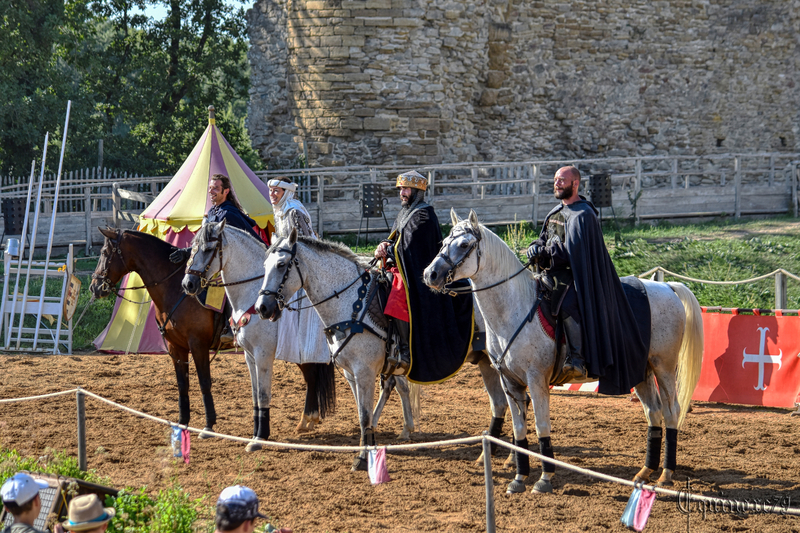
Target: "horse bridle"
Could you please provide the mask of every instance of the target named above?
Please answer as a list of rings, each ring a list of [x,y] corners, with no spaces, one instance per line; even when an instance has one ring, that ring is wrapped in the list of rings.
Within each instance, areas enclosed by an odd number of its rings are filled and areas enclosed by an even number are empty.
[[[136,302],[125,297],[118,293],[120,291],[146,289],[159,285],[169,279],[181,270],[180,266],[164,278],[153,283],[132,287],[121,287],[118,290],[108,276],[108,273],[114,252],[119,256],[120,260],[124,262],[121,246],[121,241],[123,232],[118,229],[114,240],[108,239],[110,244],[105,269],[98,275],[92,274],[92,279],[100,282],[99,290],[103,291],[112,292],[118,297],[135,304],[142,304],[149,303],[149,301]],[[105,254],[101,251],[101,257]]]
[[[465,231],[456,235],[450,235],[444,240],[441,251],[437,254],[436,258],[440,258],[446,262],[450,267],[447,273],[446,280],[439,292],[448,293],[452,290],[446,288],[446,285],[452,283],[455,272],[470,256],[473,251],[477,249],[477,272],[480,268],[480,264],[481,252],[478,246],[481,240],[481,234],[479,229],[471,227],[461,228]],[[472,235],[475,239],[458,262],[454,262],[443,250],[449,249],[450,244],[455,238],[467,234]]]
[[[106,264],[104,269],[99,276],[93,273],[91,277],[92,279],[100,282],[99,290],[106,292],[113,292],[115,283],[114,285],[108,276],[108,273],[113,256],[114,253],[117,253],[122,261],[124,262],[120,245],[122,234],[118,229],[116,235],[116,239],[112,240],[108,238],[108,243],[110,244]],[[101,258],[104,254],[104,250],[101,254]]]
[[[299,260],[296,256],[297,248],[296,242],[291,249],[287,248],[278,248],[270,251],[269,254],[274,251],[281,252],[286,252],[290,254],[290,258],[285,267],[285,270],[282,278],[277,290],[275,291],[264,289],[259,290],[258,294],[261,296],[274,296],[279,310],[281,311],[288,306],[285,301],[285,297],[282,292],[291,271],[292,265],[296,266],[301,283],[302,288],[304,284],[304,279],[301,271],[299,267]]]
[[[195,255],[199,249],[198,242],[193,245],[192,253],[187,263],[186,275],[196,275],[200,280],[200,286],[204,289],[211,285],[219,285],[212,281],[222,270],[223,260],[223,255],[221,233],[216,238],[205,239],[205,243],[215,242],[214,248],[211,257],[203,270],[199,270],[190,268],[194,264]],[[206,278],[206,274],[210,268],[217,254],[219,252],[220,269],[211,276]]]

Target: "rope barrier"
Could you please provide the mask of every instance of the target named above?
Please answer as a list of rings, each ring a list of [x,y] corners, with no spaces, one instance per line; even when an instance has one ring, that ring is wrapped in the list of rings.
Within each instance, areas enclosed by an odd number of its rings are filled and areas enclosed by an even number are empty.
[[[800,277],[789,272],[783,269],[778,269],[770,273],[750,279],[737,281],[718,281],[697,279],[675,273],[667,270],[662,267],[658,266],[638,276],[640,278],[644,278],[650,276],[656,272],[660,271],[670,276],[686,281],[716,285],[736,285],[750,283],[773,277],[777,274],[782,274],[794,279],[800,281]]]
[[[46,398],[59,396],[77,392],[79,388],[59,392],[33,396],[17,398],[0,399],[0,403],[12,403]]]
[[[726,503],[735,504],[738,511],[743,504],[745,512],[776,513],[786,515],[800,516],[800,508],[782,507],[775,505],[771,509],[753,502],[694,494],[687,491],[678,491],[640,482],[636,482],[597,472],[577,466],[521,448],[495,437],[484,435],[427,443],[380,446],[328,446],[308,445],[258,440],[261,445],[282,449],[292,449],[300,451],[335,452],[356,452],[384,448],[388,451],[396,451],[473,444],[488,441],[508,449],[583,475],[634,488],[645,489],[666,496],[675,497],[683,501],[698,501],[712,504],[716,506]],[[158,423],[229,440],[250,443],[253,439],[212,432],[171,422],[128,407],[79,387],[55,393],[19,398],[0,399],[0,403],[20,402],[64,395],[77,392],[81,393],[135,415]]]

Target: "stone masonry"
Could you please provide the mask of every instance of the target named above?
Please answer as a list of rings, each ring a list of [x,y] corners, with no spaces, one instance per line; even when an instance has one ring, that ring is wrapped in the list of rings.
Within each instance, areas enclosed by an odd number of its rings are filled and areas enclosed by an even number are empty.
[[[506,161],[557,158],[800,150],[800,0],[582,0],[570,2],[510,0],[259,0],[249,12],[251,91],[248,126],[254,146],[273,169],[295,165],[306,147],[310,166],[400,163],[408,166],[468,161]]]

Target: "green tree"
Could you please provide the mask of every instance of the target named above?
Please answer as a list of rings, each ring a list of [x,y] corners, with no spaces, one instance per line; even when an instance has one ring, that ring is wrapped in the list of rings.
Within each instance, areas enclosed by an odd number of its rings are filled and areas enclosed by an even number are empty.
[[[31,159],[40,157],[46,131],[54,132],[59,129],[66,105],[62,98],[68,89],[68,81],[62,76],[53,51],[60,43],[61,29],[65,23],[64,4],[46,0],[5,0],[0,9],[0,31],[3,37],[0,41],[0,158],[3,173],[28,174]]]
[[[33,117],[44,106],[31,104],[24,127],[3,118],[14,113],[0,111],[0,127],[8,125],[8,134],[17,144],[3,142],[4,151],[0,152],[0,168],[4,173],[30,163],[30,155],[14,159],[9,148],[36,150],[35,138],[44,136],[44,130],[57,131],[68,98],[73,100],[66,165],[72,168],[96,165],[98,139],[104,139],[104,166],[154,175],[175,173],[207,125],[207,105],[217,106],[217,123],[234,148],[253,169],[263,168],[243,124],[249,85],[249,70],[246,58],[245,11],[218,0],[69,0],[57,10],[46,0],[28,0],[44,13],[36,19],[26,13],[26,2],[15,6],[16,25],[35,35],[26,39],[39,45],[36,65],[28,67],[38,74],[29,80],[22,71],[0,86],[3,96],[30,87],[27,92],[49,96],[47,117]],[[0,60],[11,62],[25,46],[4,41],[0,46]],[[163,21],[144,16],[147,7],[165,5],[167,14]]]

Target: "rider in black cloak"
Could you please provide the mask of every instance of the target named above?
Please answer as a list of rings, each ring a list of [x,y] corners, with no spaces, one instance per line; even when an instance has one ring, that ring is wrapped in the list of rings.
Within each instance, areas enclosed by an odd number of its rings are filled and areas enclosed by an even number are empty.
[[[563,322],[568,348],[568,355],[559,380],[564,382],[589,376],[599,378],[599,393],[612,395],[625,394],[633,387],[643,381],[645,376],[648,345],[641,338],[635,317],[604,243],[595,207],[579,194],[580,174],[577,168],[571,166],[558,169],[554,179],[555,196],[563,201],[547,215],[539,238],[530,245],[527,254],[529,259],[537,259],[540,267],[545,268],[544,284],[549,285],[552,310]]]
[[[387,258],[387,264],[395,276],[384,314],[391,317],[399,334],[400,369],[409,366],[408,379],[418,383],[436,383],[447,379],[457,372],[466,359],[472,335],[473,319],[471,295],[453,297],[431,291],[422,281],[422,271],[433,261],[441,247],[442,237],[438,219],[432,206],[423,201],[428,179],[414,171],[398,175],[397,184],[403,206],[394,223],[390,236],[378,246],[374,256]]]

